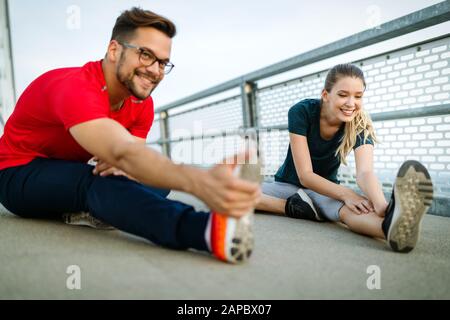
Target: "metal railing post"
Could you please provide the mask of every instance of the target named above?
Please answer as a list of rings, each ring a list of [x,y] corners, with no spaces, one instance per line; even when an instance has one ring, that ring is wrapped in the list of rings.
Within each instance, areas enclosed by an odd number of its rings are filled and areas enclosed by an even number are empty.
[[[160,143],[160,144],[162,148],[163,154],[170,158],[171,156],[171,151],[169,137],[170,139],[169,128],[169,116],[167,111],[163,111],[161,112],[160,113],[160,130],[161,140],[164,142]]]
[[[256,141],[257,153],[259,156],[259,133],[256,131],[258,127],[258,115],[256,101],[257,84],[254,82],[243,82],[241,85],[242,109],[243,115],[243,127],[244,131],[243,135],[246,140],[250,139]],[[254,128],[255,130],[250,131],[248,130]]]
[[[256,95],[257,87],[256,83],[252,82],[246,82],[241,85],[242,106],[243,118],[243,124],[244,128],[253,128],[258,126],[258,119],[256,105]]]

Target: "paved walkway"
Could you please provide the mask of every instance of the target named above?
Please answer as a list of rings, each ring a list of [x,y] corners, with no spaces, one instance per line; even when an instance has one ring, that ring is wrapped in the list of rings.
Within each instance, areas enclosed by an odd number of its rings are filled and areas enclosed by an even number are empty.
[[[0,299],[335,299],[450,299],[450,218],[427,215],[424,220],[421,240],[415,250],[408,254],[400,254],[390,251],[382,241],[354,234],[337,224],[303,221],[263,214],[257,215],[255,221],[256,246],[253,257],[247,264],[236,266],[220,262],[205,254],[189,251],[174,251],[155,246],[139,238],[117,231],[101,231],[83,227],[68,226],[58,222],[20,219],[8,213],[0,207]],[[67,269],[69,265],[78,265],[81,269],[81,290],[66,289]],[[366,285],[368,277],[367,268],[372,265],[379,266],[381,290],[369,290]],[[174,198],[192,201],[182,194],[176,194]]]

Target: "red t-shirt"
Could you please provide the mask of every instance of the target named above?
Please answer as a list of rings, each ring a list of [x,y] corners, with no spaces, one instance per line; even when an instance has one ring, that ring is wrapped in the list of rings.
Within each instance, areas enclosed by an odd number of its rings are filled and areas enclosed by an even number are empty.
[[[68,130],[73,126],[80,123],[99,118],[111,118],[123,125],[131,134],[137,137],[146,138],[154,118],[153,102],[151,97],[144,100],[139,100],[134,97],[130,97],[124,101],[122,108],[118,112],[111,111],[101,61],[87,63],[82,67],[57,69],[48,72],[39,77],[28,86],[19,99],[14,111],[6,123],[3,135],[0,139],[0,170],[10,167],[27,164],[37,157],[68,160],[84,162],[88,161],[92,156],[75,141]]]

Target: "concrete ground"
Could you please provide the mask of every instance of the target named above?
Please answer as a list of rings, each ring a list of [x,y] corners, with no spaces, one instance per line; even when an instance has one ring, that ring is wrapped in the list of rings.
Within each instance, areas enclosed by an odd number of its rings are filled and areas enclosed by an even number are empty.
[[[21,219],[0,208],[0,299],[275,299],[450,299],[450,218],[427,215],[424,219],[420,243],[410,254],[393,253],[382,241],[354,234],[338,224],[328,223],[317,223],[263,214],[258,214],[255,219],[255,231],[256,245],[252,259],[244,265],[229,265],[216,260],[205,254],[191,251],[174,251],[155,246],[142,239],[117,231],[102,231],[89,228],[65,225],[59,222]],[[78,265],[81,270],[81,290],[69,290],[65,284],[70,275],[66,272],[69,265]],[[378,266],[381,289],[368,290],[367,279],[375,276],[370,266]],[[183,194],[173,194],[172,197],[201,206],[198,202]]]

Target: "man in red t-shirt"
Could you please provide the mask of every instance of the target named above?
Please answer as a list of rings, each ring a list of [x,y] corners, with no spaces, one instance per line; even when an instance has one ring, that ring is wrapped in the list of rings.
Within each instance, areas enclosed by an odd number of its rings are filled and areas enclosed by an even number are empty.
[[[244,261],[249,257],[253,245],[251,225],[248,214],[259,199],[260,191],[257,183],[240,179],[233,174],[235,165],[218,165],[209,170],[202,170],[183,165],[176,165],[167,158],[144,145],[154,117],[151,93],[173,67],[170,58],[172,38],[176,32],[175,25],[169,20],[150,11],[134,8],[121,13],[115,24],[105,58],[101,61],[89,62],[82,67],[57,69],[45,73],[30,84],[20,97],[0,140],[0,202],[15,215],[32,218],[59,218],[67,212],[87,212],[92,217],[122,230],[148,239],[169,248],[206,250],[222,260],[230,262]],[[211,208],[212,212],[197,212],[190,206],[166,199],[169,188],[193,193]],[[85,162],[94,157],[97,163],[94,168]]]

